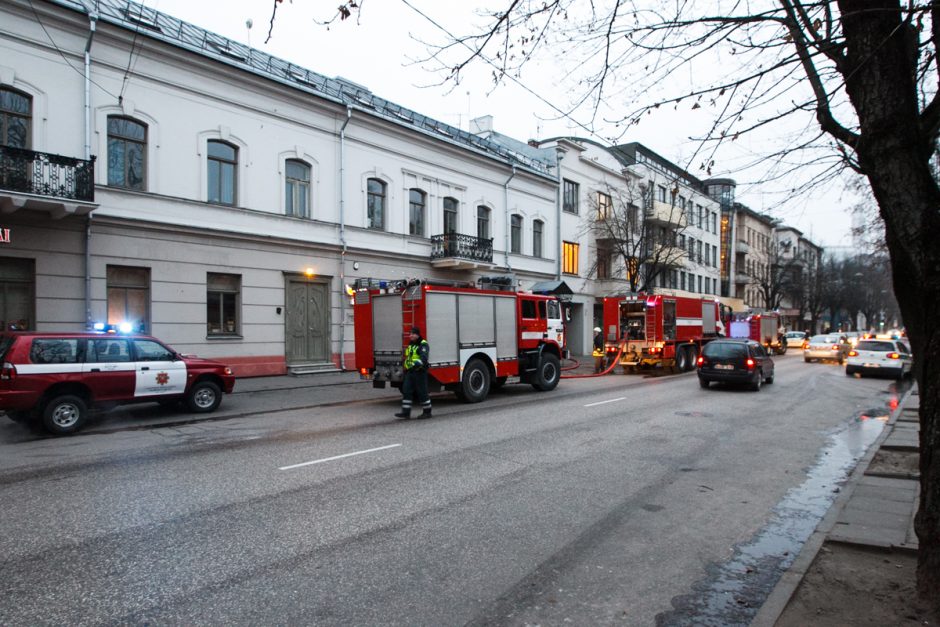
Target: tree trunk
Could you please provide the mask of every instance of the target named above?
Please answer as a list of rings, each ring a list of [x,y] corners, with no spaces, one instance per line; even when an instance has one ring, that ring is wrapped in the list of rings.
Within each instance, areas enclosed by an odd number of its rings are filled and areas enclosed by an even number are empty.
[[[940,612],[940,421],[940,329],[936,316],[940,309],[940,217],[940,190],[928,167],[934,139],[921,126],[914,75],[916,60],[912,53],[910,25],[903,24],[897,0],[839,0],[846,43],[846,88],[860,122],[860,138],[855,148],[859,163],[869,180],[886,227],[886,241],[890,255],[894,289],[914,353],[915,373],[920,393],[920,508],[914,521],[919,543],[918,566],[918,591]]]

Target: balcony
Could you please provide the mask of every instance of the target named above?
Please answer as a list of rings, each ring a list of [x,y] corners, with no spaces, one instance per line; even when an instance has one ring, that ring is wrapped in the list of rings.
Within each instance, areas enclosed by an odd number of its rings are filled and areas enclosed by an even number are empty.
[[[747,284],[751,282],[751,278],[749,275],[742,273],[736,273],[735,276],[735,284]]]
[[[23,209],[44,211],[56,219],[71,215],[87,215],[97,206],[94,202],[94,158],[86,160],[0,145],[0,212],[10,213]]]
[[[469,270],[493,267],[493,255],[492,238],[484,238],[456,233],[448,233],[431,236],[431,265],[436,268],[463,269]]]
[[[679,207],[665,202],[653,200],[646,208],[644,213],[646,220],[662,224],[683,227],[687,226],[687,221],[686,217]]]
[[[735,247],[736,253],[744,254],[748,254],[751,252],[751,248],[746,241],[742,240],[738,240]]]

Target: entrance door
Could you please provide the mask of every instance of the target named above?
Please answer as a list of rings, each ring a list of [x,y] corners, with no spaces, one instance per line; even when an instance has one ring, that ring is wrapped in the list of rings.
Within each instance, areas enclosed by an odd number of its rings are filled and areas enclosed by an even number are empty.
[[[286,356],[288,364],[319,362],[326,362],[330,360],[330,343],[329,320],[330,307],[329,296],[329,284],[321,282],[313,282],[300,279],[288,279],[286,330]]]

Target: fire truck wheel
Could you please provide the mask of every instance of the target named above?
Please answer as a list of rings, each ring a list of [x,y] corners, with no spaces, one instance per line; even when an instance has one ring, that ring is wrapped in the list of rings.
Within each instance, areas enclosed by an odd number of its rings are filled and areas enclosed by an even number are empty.
[[[42,418],[44,427],[51,433],[58,435],[70,434],[81,428],[87,416],[87,407],[85,402],[82,398],[72,395],[62,395],[51,399],[46,405],[43,411]]]
[[[533,384],[534,388],[541,391],[549,391],[554,389],[558,384],[560,377],[560,364],[559,359],[554,355],[549,353],[545,353],[541,356],[536,373],[536,380]]]
[[[186,404],[190,411],[197,413],[206,413],[214,411],[221,404],[222,392],[218,385],[210,381],[197,381],[191,388],[186,397]]]
[[[462,400],[471,403],[482,402],[488,395],[491,383],[489,370],[485,364],[479,359],[472,359],[468,363],[464,370],[463,376],[459,393]]]
[[[680,372],[686,372],[688,369],[688,364],[689,360],[688,351],[686,347],[678,347],[676,351],[676,369]]]

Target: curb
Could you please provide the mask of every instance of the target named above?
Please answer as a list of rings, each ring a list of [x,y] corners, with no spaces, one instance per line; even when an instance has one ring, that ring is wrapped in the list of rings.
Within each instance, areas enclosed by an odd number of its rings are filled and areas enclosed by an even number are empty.
[[[869,448],[865,455],[857,464],[840,493],[804,545],[792,564],[782,576],[751,622],[749,627],[773,627],[779,619],[834,527],[842,511],[853,495],[856,487],[863,477],[872,460],[890,434],[893,426],[897,421],[916,386],[912,386],[904,395],[890,416],[882,432]]]

